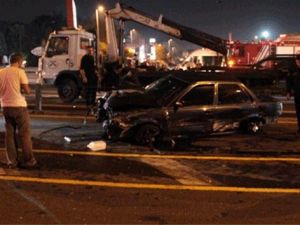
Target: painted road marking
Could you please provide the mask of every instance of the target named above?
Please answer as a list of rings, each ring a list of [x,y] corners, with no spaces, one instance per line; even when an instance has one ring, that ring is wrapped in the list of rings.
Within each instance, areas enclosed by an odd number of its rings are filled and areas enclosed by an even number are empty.
[[[42,119],[59,120],[82,120],[82,121],[86,118],[85,116],[73,115],[60,115],[38,114],[30,114],[30,118],[37,119]],[[87,119],[89,121],[95,121],[96,119],[96,117],[94,116],[88,116]],[[0,116],[3,116],[2,112],[1,114],[0,112]]]
[[[49,184],[72,185],[83,186],[106,187],[115,188],[138,189],[143,189],[166,190],[172,190],[195,191],[202,191],[225,192],[233,192],[256,193],[267,193],[290,194],[300,194],[300,189],[292,188],[263,188],[241,187],[214,186],[206,186],[184,185],[176,185],[154,184],[131,183],[113,182],[104,182],[100,181],[80,180],[66,179],[44,178],[29,177],[13,176],[0,176],[0,180],[4,181],[23,182],[36,183]]]
[[[0,175],[5,175],[6,173],[4,169],[2,168],[0,168]]]
[[[84,120],[86,116],[82,115],[73,115],[55,114],[30,114],[30,117],[33,119],[37,119],[62,120]],[[281,118],[274,124],[297,124],[297,122],[295,118]],[[97,117],[93,116],[88,116],[87,119],[89,121],[95,121]],[[0,116],[3,116],[2,112],[1,114],[0,112]],[[100,123],[99,126],[101,125]]]
[[[84,120],[86,116],[82,115],[73,115],[55,114],[30,114],[30,117],[34,119],[46,119],[69,120]],[[297,122],[296,118],[285,117],[281,117],[274,123],[281,124],[297,124]],[[94,116],[90,116],[90,114],[87,118],[87,120],[91,121],[95,121],[96,119],[96,117]],[[74,110],[77,107],[81,107],[79,106],[70,106],[69,108]],[[0,113],[0,116],[3,116],[3,113]],[[69,107],[67,106],[60,106],[63,107]],[[82,108],[78,108],[76,109],[80,109]]]
[[[42,106],[46,108],[51,108],[68,109],[79,109],[83,110],[87,108],[86,107],[85,105],[72,104],[74,105],[64,104],[49,104],[43,103],[43,105]],[[284,109],[283,114],[296,114],[295,110],[285,110]],[[35,104],[31,103],[27,105],[30,107],[35,107]]]
[[[185,185],[210,185],[209,181],[210,179],[192,168],[188,167],[177,161],[173,159],[166,159],[162,160],[150,158],[144,158],[140,160],[143,162],[153,167],[154,167],[163,173],[171,177],[177,181],[179,183]],[[200,178],[202,180],[199,180],[199,176]]]
[[[281,117],[275,122],[278,124],[297,124],[297,122],[296,118],[286,117]]]
[[[60,115],[38,114],[30,114],[31,119],[32,118],[41,119],[56,119],[71,120],[69,119],[81,120],[85,119],[85,116],[75,115],[64,115],[58,114]],[[297,124],[297,123],[296,119],[292,118],[281,118],[276,122],[279,124]],[[88,116],[87,119],[90,120],[96,120],[96,117],[94,116]],[[1,113],[0,115],[2,115]]]
[[[253,157],[231,156],[208,156],[186,155],[163,155],[149,154],[127,153],[120,153],[98,152],[76,151],[54,150],[48,150],[38,149],[33,151],[35,153],[46,154],[63,155],[67,155],[71,156],[76,155],[90,156],[107,157],[130,158],[144,158],[175,159],[197,160],[202,161],[251,161],[256,162],[254,161],[271,162],[291,162],[300,163],[300,157]],[[0,147],[0,151],[4,151],[6,150]]]
[[[283,113],[294,114],[297,112],[294,110],[283,110]]]
[[[286,125],[291,124],[295,125],[298,123],[295,121],[279,121],[276,123],[284,125],[285,123]]]
[[[75,105],[70,105],[54,104],[42,104],[42,107],[47,108],[63,109],[71,109],[86,110],[87,108],[87,107],[83,105],[79,105],[73,104]],[[28,104],[29,108],[30,106],[31,108],[37,106],[34,104]]]

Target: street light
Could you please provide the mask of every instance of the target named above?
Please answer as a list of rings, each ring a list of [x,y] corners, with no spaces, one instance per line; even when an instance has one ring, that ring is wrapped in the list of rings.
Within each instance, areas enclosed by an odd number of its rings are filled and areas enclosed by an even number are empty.
[[[130,36],[131,44],[133,44],[134,37],[134,33],[136,33],[136,30],[135,29],[131,29],[130,32]]]
[[[100,35],[99,18],[99,13],[103,13],[105,10],[104,6],[100,5],[96,10],[96,65],[98,70],[100,66],[99,58],[100,50],[99,46],[100,44]],[[102,60],[101,58],[101,62],[102,64]]]
[[[173,55],[172,50],[172,46],[171,45],[173,41],[173,39],[169,39],[168,42],[168,54],[171,60]]]
[[[262,36],[264,39],[268,39],[270,35],[269,31],[266,30],[262,32]]]
[[[105,9],[104,6],[100,5],[99,7],[98,5],[98,10],[100,13],[104,12]]]
[[[172,55],[173,56],[175,54],[176,48],[174,45],[171,49]]]

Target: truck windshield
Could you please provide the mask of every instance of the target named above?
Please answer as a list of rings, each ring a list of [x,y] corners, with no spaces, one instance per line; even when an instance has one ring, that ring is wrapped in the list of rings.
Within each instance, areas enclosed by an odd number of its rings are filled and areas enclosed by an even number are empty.
[[[171,76],[167,76],[167,77],[162,78],[152,83],[145,88],[145,92],[151,96],[156,100],[158,104],[164,106],[168,104],[184,89],[190,84],[187,83],[182,81],[175,78]]]
[[[68,54],[69,38],[67,37],[52,37],[49,41],[49,43],[46,55],[47,57],[51,57],[57,55],[66,55]]]

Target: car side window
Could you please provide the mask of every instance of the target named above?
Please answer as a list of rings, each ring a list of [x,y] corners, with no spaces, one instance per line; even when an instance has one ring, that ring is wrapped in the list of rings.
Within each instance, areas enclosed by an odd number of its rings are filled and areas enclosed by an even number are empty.
[[[221,104],[234,104],[251,103],[252,101],[252,99],[250,95],[238,85],[236,84],[220,84],[218,87],[218,103]]]
[[[184,106],[203,105],[212,105],[214,100],[214,85],[200,85],[195,87],[186,94],[181,100]]]

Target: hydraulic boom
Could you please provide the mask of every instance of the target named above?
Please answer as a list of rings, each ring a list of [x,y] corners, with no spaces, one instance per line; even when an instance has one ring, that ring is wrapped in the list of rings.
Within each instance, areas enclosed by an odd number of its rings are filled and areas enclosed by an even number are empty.
[[[181,40],[185,40],[190,42],[201,46],[215,51],[225,56],[227,56],[226,40],[223,39],[189,27],[181,25],[177,23],[167,19],[160,15],[158,19],[148,16],[144,13],[131,7],[124,6],[119,3],[117,3],[115,8],[107,11],[107,17],[109,18],[126,21],[127,20],[136,22],[159,31],[163,32]]]

